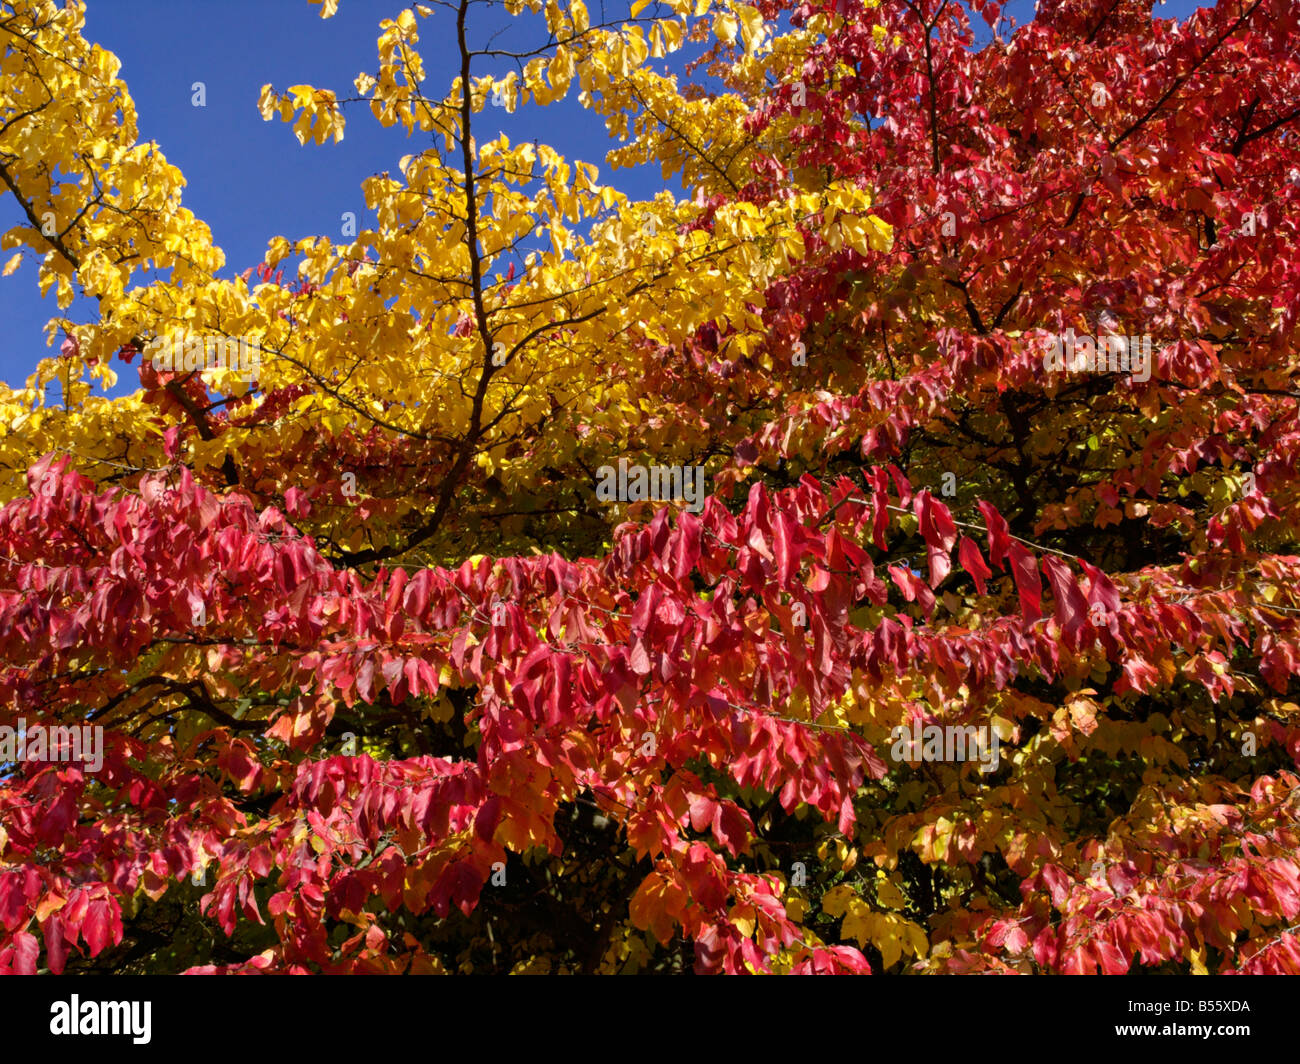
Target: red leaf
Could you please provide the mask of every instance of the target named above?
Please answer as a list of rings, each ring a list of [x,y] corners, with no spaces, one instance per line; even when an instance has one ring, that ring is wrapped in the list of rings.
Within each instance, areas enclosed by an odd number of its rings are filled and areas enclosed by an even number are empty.
[[[23,922],[27,915],[27,900],[21,871],[0,875],[0,926],[7,931],[12,931]]]
[[[48,967],[51,973],[58,975],[62,974],[66,966],[67,946],[63,932],[63,923],[61,918],[57,913],[51,915],[44,924],[42,929],[46,950]]]
[[[714,813],[712,825],[714,835],[725,848],[734,856],[748,849],[749,841],[753,826],[751,819],[746,812],[730,801],[723,801],[718,803]]]
[[[35,975],[37,970],[37,961],[39,954],[39,945],[34,935],[26,931],[16,933],[13,940],[15,951],[13,966],[14,973],[22,975]]]
[[[1079,649],[1083,641],[1083,633],[1088,624],[1088,604],[1069,568],[1055,558],[1044,556],[1042,566],[1047,575],[1055,600],[1056,617],[1061,626],[1065,645],[1072,649]]]
[[[404,611],[408,617],[423,620],[428,606],[432,573],[429,569],[423,569],[411,579],[405,590]]]
[[[1006,558],[1013,542],[1010,536],[1008,524],[990,504],[982,500],[978,504],[988,529],[989,561],[995,567],[1001,568],[1003,559]]]
[[[956,541],[956,527],[946,505],[934,499],[928,491],[923,491],[917,495],[914,506],[919,520],[919,531],[928,546],[941,548],[946,552],[951,550]]]
[[[571,661],[568,654],[554,654],[551,659],[554,668],[553,689],[553,696],[549,703],[553,710],[547,717],[547,723],[557,723],[568,718],[571,712],[574,693],[571,677]]]
[[[959,550],[959,559],[962,566],[971,576],[979,594],[984,595],[986,588],[986,580],[992,575],[991,571],[985,564],[982,556],[977,546],[971,539],[963,536],[960,541]]]
[[[1011,541],[1008,551],[1024,617],[1027,623],[1033,623],[1042,618],[1041,605],[1042,586],[1036,560],[1025,548],[1015,541]]]
[[[89,902],[85,919],[81,926],[81,933],[85,940],[91,956],[96,956],[111,942],[116,945],[122,941],[122,928],[119,909],[116,902],[111,898],[101,898]]]
[[[476,836],[484,842],[491,842],[494,836],[497,825],[501,818],[501,799],[496,795],[491,795],[484,801],[475,818],[474,829]]]
[[[1115,612],[1120,607],[1120,595],[1114,584],[1104,572],[1081,560],[1080,564],[1089,580],[1089,588],[1088,599],[1089,603],[1100,603],[1107,612]]]
[[[1130,966],[1129,961],[1117,947],[1110,943],[1102,941],[1097,941],[1093,944],[1095,953],[1101,965],[1102,973],[1108,975],[1126,974]]]
[[[932,609],[936,599],[928,586],[915,575],[913,571],[899,566],[889,566],[887,570],[891,578],[903,594],[907,601],[918,601],[927,616]]]
[[[693,514],[683,511],[678,520],[675,549],[673,557],[673,576],[679,580],[685,579],[696,565],[700,557],[700,541],[702,522]]]
[[[775,516],[774,526],[773,553],[777,569],[777,577],[782,585],[788,584],[795,566],[795,552],[792,546],[791,523],[784,513],[778,512]]]
[[[713,821],[719,804],[707,795],[697,795],[691,802],[689,808],[690,821],[693,829],[698,832],[703,832]]]
[[[640,676],[648,675],[652,670],[652,665],[644,639],[638,637],[632,642],[629,659],[629,666],[632,672]]]
[[[1033,953],[1036,961],[1039,966],[1046,969],[1055,966],[1058,955],[1057,930],[1053,927],[1046,927],[1035,938],[1033,944]]]
[[[956,527],[947,506],[935,500],[928,491],[922,491],[916,496],[914,507],[917,514],[920,533],[927,545],[931,588],[937,587],[946,577],[951,569],[950,552],[956,541]]]

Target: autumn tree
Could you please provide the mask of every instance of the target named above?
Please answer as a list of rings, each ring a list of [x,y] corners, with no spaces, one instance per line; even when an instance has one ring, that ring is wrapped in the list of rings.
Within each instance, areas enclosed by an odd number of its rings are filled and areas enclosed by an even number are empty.
[[[952,0],[885,0],[873,5],[667,3],[594,24],[581,1],[511,6],[547,43],[506,57],[473,42],[472,4],[407,11],[381,25],[378,66],[348,96],[308,86],[263,89],[260,112],[319,142],[341,135],[351,109],[428,143],[364,189],[380,224],[351,242],[271,240],[265,262],[232,283],[207,228],[180,205],[182,177],[140,133],[114,58],[82,38],[79,6],[1,2],[0,179],[28,218],[2,244],[41,256],[41,289],[99,302],[94,324],[50,323],[67,338],[23,389],[4,389],[0,612],[2,721],[103,728],[104,766],[16,759],[0,784],[0,965],[10,970],[495,971],[1298,971],[1296,471],[1297,16],[1283,0],[1221,6],[1174,25],[1129,3],[1043,2],[1033,24],[1010,26],[996,3],[972,5],[997,33],[984,48]],[[475,139],[484,106],[543,107],[572,92],[610,128],[612,166],[653,160],[687,192],[634,203],[547,146]],[[600,500],[597,471],[619,462],[706,470],[712,493],[702,506]],[[246,340],[258,354],[257,373],[154,365],[158,342],[193,336]],[[1149,338],[1149,372],[1048,367],[1051,343],[1068,329],[1135,357]],[[897,749],[901,727],[967,729],[1001,745],[993,763]],[[462,65],[450,85],[432,84],[418,49],[422,25],[454,33]],[[650,59],[689,52],[718,92],[654,71]],[[141,383],[125,400],[90,394],[125,364]]]

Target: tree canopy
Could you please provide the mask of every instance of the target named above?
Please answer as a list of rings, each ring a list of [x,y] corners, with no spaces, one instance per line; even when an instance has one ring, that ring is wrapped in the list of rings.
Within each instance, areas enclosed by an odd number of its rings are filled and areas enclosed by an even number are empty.
[[[18,972],[1300,972],[1300,683],[1300,263],[1300,12],[1292,0],[1225,2],[1174,23],[1134,0],[1041,0],[1033,22],[1009,29],[997,0],[636,1],[627,15],[596,23],[581,0],[506,0],[544,45],[506,58],[474,37],[475,0],[417,6],[381,23],[377,64],[347,95],[306,85],[266,86],[252,108],[321,144],[359,120],[404,127],[421,147],[363,187],[379,225],[345,241],[271,237],[263,263],[232,280],[208,227],[182,205],[183,176],[142,133],[116,58],[83,38],[84,5],[0,0],[0,183],[25,215],[0,248],[39,257],[39,289],[56,293],[62,346],[22,387],[0,390],[0,725],[102,729],[102,765],[0,752],[0,970]],[[569,95],[605,121],[611,166],[654,161],[685,190],[635,202],[549,146],[475,135],[484,107],[541,108]],[[420,36],[455,35],[460,71],[427,70]],[[979,738],[979,758],[933,748],[933,736]],[[128,397],[93,394],[121,373],[139,374]],[[99,307],[88,325],[61,316],[78,296]],[[253,368],[211,358],[223,342],[253,356]]]

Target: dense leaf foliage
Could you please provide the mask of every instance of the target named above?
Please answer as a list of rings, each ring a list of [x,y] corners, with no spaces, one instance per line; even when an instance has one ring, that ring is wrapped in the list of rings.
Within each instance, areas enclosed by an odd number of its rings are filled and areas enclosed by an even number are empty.
[[[449,972],[453,971],[944,972],[1300,972],[1300,684],[1300,264],[1300,18],[1293,0],[1246,0],[1164,22],[1135,0],[1043,0],[1032,24],[1009,28],[996,1],[970,5],[997,33],[983,43],[953,0],[633,4],[630,18],[594,25],[581,0],[507,4],[521,19],[543,17],[552,45],[494,81],[459,14],[419,7],[381,25],[378,70],[357,77],[354,101],[308,85],[262,91],[261,112],[320,142],[342,136],[349,106],[434,142],[364,188],[380,224],[347,242],[273,239],[261,265],[231,280],[205,226],[180,205],[183,177],[140,132],[114,57],[82,39],[80,6],[0,0],[0,180],[28,218],[1,245],[39,256],[41,289],[97,302],[93,324],[52,321],[66,338],[23,389],[0,388],[0,722],[103,728],[103,765],[14,758],[0,777],[0,968],[12,971]],[[546,146],[474,139],[482,108],[547,105],[570,93],[607,121],[616,165],[656,160],[688,193],[634,203]],[[600,468],[629,464],[706,470],[710,494],[698,504],[600,497]],[[254,381],[223,368],[158,369],[148,353],[159,338],[246,337],[261,355]],[[1127,339],[1128,372],[1049,359],[1065,332]],[[980,733],[992,764],[897,744],[899,729]],[[455,32],[463,66],[440,97],[417,49],[420,34]],[[692,48],[712,88],[688,87],[654,62]],[[91,394],[118,366],[140,375],[127,399]]]

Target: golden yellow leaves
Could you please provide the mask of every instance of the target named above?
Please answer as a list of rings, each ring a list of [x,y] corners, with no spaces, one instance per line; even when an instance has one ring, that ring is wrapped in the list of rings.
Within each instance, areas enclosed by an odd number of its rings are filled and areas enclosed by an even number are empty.
[[[712,28],[715,36],[721,41],[728,44],[734,43],[738,26],[738,22],[735,16],[726,12],[720,12],[714,16]]]
[[[763,21],[761,13],[753,6],[743,4],[737,6],[736,10],[744,46],[746,53],[752,53],[762,45],[767,35],[767,29]]]
[[[278,111],[282,120],[287,121],[292,118],[293,110],[293,105],[289,99],[280,97],[273,92],[271,83],[266,83],[262,87],[259,97],[258,106],[263,119],[269,121],[274,114]]]
[[[315,89],[306,85],[291,86],[283,96],[277,96],[269,83],[262,87],[258,102],[259,111],[266,121],[278,112],[282,121],[290,122],[295,112],[301,112],[294,124],[294,132],[300,144],[305,144],[309,138],[322,145],[331,135],[336,143],[343,139],[345,120],[334,93],[328,90]]]
[[[281,236],[276,236],[268,242],[268,251],[265,257],[266,265],[273,267],[277,265],[292,252],[292,247],[287,239]]]
[[[104,314],[112,316],[134,269],[176,267],[178,259],[188,259],[190,274],[219,267],[220,256],[211,247],[206,228],[190,224],[191,215],[180,213],[181,174],[151,144],[137,144],[136,110],[125,85],[116,79],[121,65],[114,55],[80,38],[81,8],[55,8],[53,21],[41,21],[37,7],[19,2],[13,26],[21,25],[24,12],[34,17],[30,35],[13,34],[0,81],[0,147],[12,191],[37,220],[36,226],[11,228],[0,241],[5,248],[26,244],[43,256],[37,281],[43,294],[56,284],[59,307],[68,307],[79,283],[88,295],[101,297]]]
[[[908,901],[899,886],[897,874],[888,877],[882,873],[877,877],[876,894],[879,903],[892,909],[902,910],[907,907]]]
[[[880,953],[884,966],[889,969],[906,955],[922,959],[929,953],[929,942],[923,929],[900,913],[875,910],[858,895],[850,884],[845,883],[831,889],[822,897],[821,910],[831,917],[842,917],[841,934],[842,939],[854,939],[863,947],[872,944]],[[882,875],[877,883],[877,898],[880,904],[902,908],[907,902],[896,883]]]
[[[547,77],[553,90],[559,93],[565,92],[573,78],[575,70],[574,58],[571,50],[563,45],[559,45],[547,68]]]
[[[879,217],[872,215],[865,219],[841,222],[841,228],[847,243],[861,254],[866,255],[869,251],[886,252],[891,249],[893,241],[893,232],[891,227]]]
[[[401,179],[370,178],[363,188],[379,223],[344,249],[325,241],[271,241],[268,265],[304,255],[297,277],[317,287],[300,293],[270,282],[217,282],[212,275],[221,257],[202,224],[179,206],[182,177],[155,149],[133,143],[134,116],[123,88],[119,129],[42,119],[41,133],[67,161],[87,157],[120,195],[114,207],[153,213],[146,228],[115,214],[87,215],[67,235],[80,272],[31,229],[18,241],[48,257],[41,285],[60,284],[60,302],[73,299],[77,283],[102,296],[111,327],[97,327],[82,338],[82,351],[97,350],[105,373],[112,351],[136,333],[206,332],[214,322],[263,344],[262,388],[305,386],[284,415],[258,433],[231,428],[213,442],[190,441],[186,456],[197,468],[220,464],[228,450],[254,468],[265,454],[305,445],[315,436],[381,429],[388,437],[456,439],[486,425],[473,447],[476,475],[497,477],[509,492],[543,479],[537,469],[644,437],[659,412],[641,389],[648,344],[681,344],[708,319],[735,330],[721,358],[769,358],[759,309],[766,286],[805,255],[799,206],[724,208],[712,228],[683,232],[699,219],[698,209],[665,193],[654,203],[633,204],[598,180],[594,165],[567,162],[551,149],[497,139],[472,150],[478,181],[473,197],[465,193],[465,177],[433,149],[403,161]],[[462,135],[458,106],[467,91],[474,110],[552,102],[579,84],[631,142],[615,164],[653,158],[704,198],[746,182],[753,152],[742,127],[748,91],[692,101],[642,64],[682,47],[691,17],[716,20],[725,38],[753,51],[768,33],[757,10],[749,5],[674,0],[663,8],[637,7],[641,25],[594,31],[582,0],[537,0],[512,6],[544,14],[557,42],[518,73],[453,80],[442,100],[418,93],[424,67],[415,49],[418,7],[381,24],[379,69],[355,78],[356,89],[382,123],[429,130],[450,152]],[[257,98],[261,116],[289,122],[300,143],[342,139],[344,118],[334,93],[297,84],[278,94],[267,84]],[[132,422],[124,433],[98,431],[111,417],[77,412],[82,437],[143,439],[156,448],[138,408],[121,407]],[[159,261],[175,260],[171,282],[129,291],[131,254],[141,250]],[[837,221],[846,244],[871,247],[881,234],[856,216],[865,201],[847,192]],[[27,419],[5,458],[47,441],[57,415],[33,416],[34,398],[13,413]],[[50,63],[51,85],[112,117],[113,93],[64,81]],[[466,297],[472,255],[465,216],[475,210],[483,307]],[[87,49],[84,76],[115,77],[114,57]],[[239,393],[235,379],[204,378],[221,393]],[[495,343],[512,353],[507,365],[487,365]],[[420,501],[414,489],[393,503],[398,514]],[[762,82],[762,60],[745,60],[755,86]],[[363,482],[362,496],[383,497],[384,486]],[[583,221],[607,211],[588,239]],[[663,445],[686,453],[694,441],[682,438]],[[36,189],[37,174],[20,173],[23,188]],[[322,0],[321,17],[335,14],[336,0]],[[480,411],[470,401],[484,381]],[[69,211],[56,220],[60,231],[75,215]],[[675,18],[644,17],[671,8]]]
[[[679,49],[682,45],[684,34],[684,28],[681,22],[670,20],[659,20],[652,25],[650,32],[650,55],[655,58],[660,58]]]
[[[121,299],[129,270],[123,265],[114,263],[106,251],[97,247],[84,255],[78,273],[78,277],[87,294],[93,297],[99,297],[114,304]]]
[[[845,838],[838,836],[832,836],[821,842],[817,849],[817,857],[825,867],[846,872],[850,871],[856,866],[859,856],[858,849],[849,845]]]
[[[768,33],[760,12],[751,5],[726,2],[719,6],[712,17],[710,28],[715,38],[726,46],[735,44],[738,32],[745,52],[751,54],[762,45]],[[668,4],[682,18],[680,22],[663,20],[655,24],[666,32],[669,25],[676,26],[679,33],[686,28],[685,17],[691,14],[698,18],[703,18],[713,6],[712,0],[696,0],[693,9],[690,0],[675,1]],[[631,7],[631,13],[634,18],[648,5],[648,0],[639,0]]]
[[[377,79],[368,73],[362,72],[354,79],[354,85],[359,95],[363,97],[369,95],[378,83]],[[264,117],[267,117],[264,111]]]
[[[873,202],[867,190],[838,181],[823,193],[823,235],[832,251],[837,251],[846,246],[864,255],[873,251],[886,252],[892,247],[893,235],[891,227],[877,216],[865,213]],[[816,197],[804,196],[798,198],[804,203],[815,201]]]

